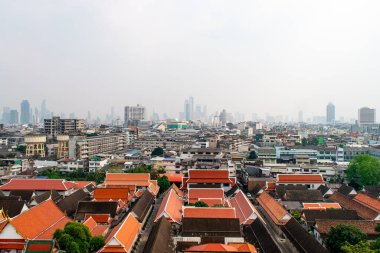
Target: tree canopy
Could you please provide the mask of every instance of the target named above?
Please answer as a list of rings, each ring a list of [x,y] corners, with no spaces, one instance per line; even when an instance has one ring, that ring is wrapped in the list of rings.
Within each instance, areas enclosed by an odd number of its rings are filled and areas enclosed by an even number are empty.
[[[256,153],[257,152],[253,150],[253,151],[250,152],[248,158],[248,159],[253,160],[257,159],[258,157]]]
[[[157,178],[157,184],[158,184],[160,188],[160,192],[165,192],[170,186],[171,185],[170,182],[166,176],[162,176],[162,177]]]
[[[371,156],[366,154],[356,156],[354,160],[351,161],[346,171],[346,175],[351,182],[352,185],[364,186],[373,185],[378,185],[380,181],[380,159]]]
[[[80,223],[76,222],[70,222],[65,225],[64,229],[57,229],[54,234],[52,238],[56,239],[60,249],[65,251],[69,253],[89,253],[95,252],[105,245],[104,238],[100,236],[92,237],[92,236],[88,228],[84,225]]]
[[[201,201],[197,201],[196,203],[195,201],[195,207],[209,207],[205,202]]]
[[[331,229],[327,236],[326,243],[327,246],[330,250],[330,252],[335,253],[342,252],[342,246],[348,244],[355,245],[362,241],[366,240],[366,235],[362,232],[356,227],[352,225],[338,225],[338,226],[331,228]]]
[[[151,156],[161,156],[165,153],[164,152],[163,148],[159,147],[157,147],[152,151]]]

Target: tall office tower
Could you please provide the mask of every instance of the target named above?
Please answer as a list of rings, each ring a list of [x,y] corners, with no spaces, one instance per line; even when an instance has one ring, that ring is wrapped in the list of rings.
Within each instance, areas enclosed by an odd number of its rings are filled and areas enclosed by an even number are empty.
[[[190,121],[191,119],[190,108],[190,104],[188,99],[186,99],[184,105],[184,118],[186,121]]]
[[[18,111],[16,110],[11,110],[10,113],[10,122],[8,123],[13,124],[18,124],[19,122],[19,118]]]
[[[299,111],[298,116],[298,122],[304,122],[303,115],[303,111]]]
[[[10,113],[11,109],[8,107],[4,107],[3,110],[2,118],[2,122],[5,124],[9,124],[10,122]]]
[[[227,113],[225,109],[222,109],[224,110],[220,113],[219,120],[222,125],[226,125],[227,121],[227,117],[228,117]]]
[[[193,120],[194,120],[194,99],[193,97],[189,97],[189,103],[190,115],[190,119]]]
[[[327,105],[326,110],[326,118],[327,124],[334,124],[335,122],[335,107],[331,102]]]
[[[374,124],[376,121],[376,109],[372,109],[367,107],[363,107],[359,109],[358,114],[358,122],[360,125],[365,124]]]
[[[137,125],[139,121],[143,121],[146,120],[146,109],[144,106],[137,104],[137,106],[125,106],[124,111],[124,123],[126,126],[131,125]]]
[[[31,121],[31,112],[30,105],[28,100],[23,100],[21,103],[21,108],[20,123],[23,124],[29,124]]]

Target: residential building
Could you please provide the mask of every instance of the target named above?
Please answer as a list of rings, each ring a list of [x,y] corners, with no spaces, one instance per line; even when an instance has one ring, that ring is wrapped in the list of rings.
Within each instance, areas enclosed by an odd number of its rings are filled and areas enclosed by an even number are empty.
[[[45,157],[45,153],[46,137],[45,135],[27,135],[23,138],[25,139],[26,149],[26,156],[29,157],[39,156],[40,157]]]
[[[132,126],[137,126],[140,121],[145,121],[146,119],[146,109],[144,106],[137,104],[137,106],[125,106],[124,111],[124,122],[125,126],[134,125]]]
[[[58,134],[77,134],[81,132],[85,127],[85,123],[83,119],[62,119],[59,117],[53,117],[50,119],[44,119],[44,132],[51,138],[56,138]]]
[[[372,124],[376,123],[376,109],[372,109],[367,107],[362,107],[364,108],[360,108],[358,112],[358,123],[359,125],[368,124]]]

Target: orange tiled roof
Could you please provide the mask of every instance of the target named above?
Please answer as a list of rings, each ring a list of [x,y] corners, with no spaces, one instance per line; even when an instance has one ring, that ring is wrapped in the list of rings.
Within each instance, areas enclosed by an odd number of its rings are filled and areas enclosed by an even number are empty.
[[[145,186],[145,187],[149,186],[150,182],[150,174],[148,173],[108,173],[107,172],[106,177],[104,184],[107,187],[111,185],[122,185],[129,186],[127,185]]]
[[[318,210],[335,209],[341,209],[341,207],[339,203],[330,203],[324,202],[322,203],[303,203],[303,208],[305,209],[314,210]]]
[[[1,186],[0,185],[0,190],[8,191],[13,190],[36,190],[47,191],[52,190],[61,191],[65,191],[78,188],[78,185],[75,183],[63,180],[64,179],[19,179],[13,178],[7,183]]]
[[[376,198],[374,198],[370,196],[363,193],[359,193],[354,197],[354,201],[358,202],[380,213],[380,200]]]
[[[189,177],[189,178],[196,179],[207,179],[205,178],[214,179],[224,179],[229,178],[229,171],[227,170],[202,170],[191,169],[188,171]]]
[[[106,245],[99,252],[129,252],[133,245],[141,229],[141,225],[135,217],[130,213],[124,221],[114,228],[110,235],[106,238]],[[116,249],[118,251],[112,251]]]
[[[96,187],[96,183],[93,181],[75,181],[74,183],[77,185],[78,189],[81,189],[89,185],[90,184],[91,184]]]
[[[10,221],[17,231],[21,235],[26,239],[52,239],[52,236],[57,228],[63,229],[66,223],[72,221],[72,220],[65,216],[63,212],[56,206],[53,200],[48,200],[15,217]]]
[[[163,177],[161,176],[166,176],[168,179],[170,183],[182,183],[182,180],[185,175],[183,174],[161,174],[158,176]]]
[[[151,182],[148,187],[149,191],[155,196],[157,196],[159,192],[160,187],[157,185],[157,181],[155,180],[151,180]],[[153,182],[155,181],[156,183]]]
[[[84,220],[86,220],[90,218],[91,217],[98,223],[109,223],[110,221],[110,215],[108,214],[86,214]]]
[[[358,214],[358,215],[364,219],[371,220],[375,219],[378,215],[378,212],[356,201],[355,201],[348,197],[338,192],[335,192],[328,198],[337,202],[344,208],[350,210],[355,210]]]
[[[219,198],[215,199],[210,198],[206,199],[201,198],[197,200],[200,201],[201,201],[205,203],[210,207],[218,206],[223,205],[225,205],[225,201],[224,200]],[[192,202],[190,203],[195,203],[196,201]]]
[[[185,193],[182,191],[173,183],[169,189],[169,190],[172,189],[176,191],[174,192],[176,192],[178,196],[183,197],[185,196]]]
[[[324,180],[321,174],[278,174],[277,177],[277,183],[304,183],[302,184],[311,183],[317,183],[324,184]]]
[[[195,188],[193,189],[188,189],[188,199],[189,203],[194,203],[198,201],[200,199],[219,199],[221,203],[219,203],[219,204],[223,203],[224,195],[224,190],[221,188]]]
[[[275,186],[276,188],[275,183],[276,182],[266,182],[266,190],[271,191],[275,191]]]
[[[94,199],[97,201],[104,201],[115,200],[113,201],[119,200],[128,201],[129,189],[130,188],[96,188],[94,192]]]
[[[183,217],[186,218],[236,218],[235,208],[222,208],[202,207],[192,207],[188,206],[183,208]]]
[[[108,225],[104,225],[98,224],[97,223],[92,217],[90,217],[82,224],[88,227],[93,237],[94,236],[104,236],[109,227]]]
[[[257,253],[256,249],[253,245],[249,244],[224,244],[214,243],[210,243],[208,244],[204,244],[200,245],[192,246],[185,250],[184,252],[230,252],[249,253]]]
[[[169,219],[170,223],[171,222],[181,223],[182,217],[182,212],[181,214],[183,204],[183,200],[179,197],[173,189],[170,189],[165,195],[162,202],[160,206],[156,217],[155,222],[162,216],[164,216]]]
[[[260,194],[260,196],[256,199],[273,221],[275,223],[278,225],[284,225],[289,221],[291,217],[283,207],[283,206],[270,196],[267,192],[264,192]]]
[[[238,217],[241,224],[246,224],[248,221],[256,219],[258,215],[258,211],[256,209],[242,191],[239,190],[237,194],[232,198],[231,197],[230,202],[231,206],[235,208],[237,216]]]

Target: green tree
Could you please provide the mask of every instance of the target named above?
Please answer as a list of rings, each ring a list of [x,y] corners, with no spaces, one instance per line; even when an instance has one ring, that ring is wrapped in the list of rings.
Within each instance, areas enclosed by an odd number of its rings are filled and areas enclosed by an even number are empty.
[[[356,227],[352,225],[338,225],[338,226],[331,228],[331,229],[327,236],[326,240],[326,244],[332,253],[337,253],[342,252],[341,250],[342,246],[348,243],[352,245],[358,244],[359,242],[365,240],[367,236]]]
[[[248,159],[253,160],[257,159],[258,157],[256,153],[257,152],[253,150],[253,151],[250,152],[248,158]]]
[[[105,242],[102,236],[95,236],[90,239],[90,250],[91,252],[95,252],[101,248],[105,245]]]
[[[354,184],[366,186],[369,185],[378,185],[380,181],[380,159],[371,156],[366,154],[356,156],[354,160],[351,161],[346,171],[346,175],[349,180]]]
[[[17,151],[23,154],[27,153],[26,152],[26,145],[18,145],[16,149]]]
[[[307,146],[308,145],[308,141],[307,138],[303,137],[305,138],[302,138],[302,146]]]
[[[152,151],[151,156],[161,156],[165,153],[164,152],[163,148],[159,147],[157,147]]]
[[[360,241],[359,243],[352,245],[348,243],[344,244],[341,248],[341,252],[348,253],[374,253],[379,252],[370,248],[372,247],[368,241]]]
[[[291,213],[294,219],[298,220],[296,221],[299,222],[300,224],[304,224],[306,222],[302,219],[301,215],[302,215],[300,211],[296,211],[296,210]]]
[[[166,176],[162,176],[162,177],[157,178],[157,184],[158,184],[160,188],[160,192],[165,192],[170,186],[171,185],[170,182]]]
[[[201,201],[197,201],[197,203],[196,201],[194,206],[197,207],[209,207],[205,202]]]
[[[54,234],[52,238],[56,239],[59,246],[61,250],[65,250],[69,253],[86,253],[95,252],[99,250],[105,243],[103,237],[92,237],[92,236],[88,228],[84,225],[80,223],[76,222],[70,222],[66,224],[64,229],[57,229]]]

